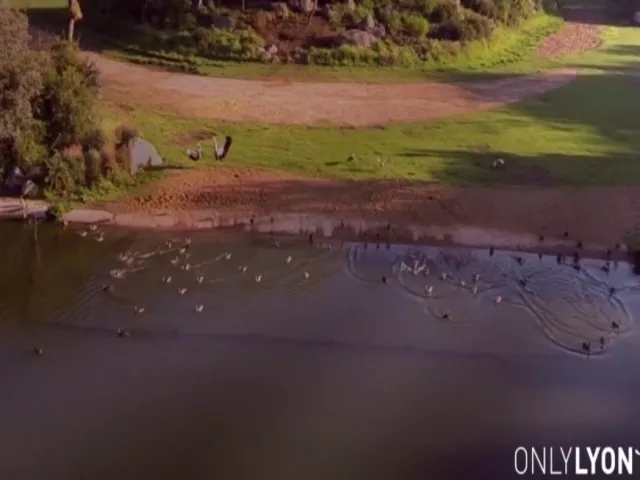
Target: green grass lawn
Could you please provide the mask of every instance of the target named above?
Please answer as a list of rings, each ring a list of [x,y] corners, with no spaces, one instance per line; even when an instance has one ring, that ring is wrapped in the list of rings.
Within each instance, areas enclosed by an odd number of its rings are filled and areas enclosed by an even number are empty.
[[[315,176],[347,178],[398,178],[468,184],[488,183],[523,184],[612,185],[640,184],[640,160],[636,157],[640,146],[640,116],[634,100],[640,91],[640,78],[627,73],[640,73],[640,28],[610,28],[605,48],[575,61],[589,70],[570,85],[533,100],[499,110],[425,124],[407,124],[376,128],[301,127],[236,124],[186,119],[147,110],[129,111],[125,116],[112,114],[111,125],[122,119],[135,122],[148,140],[154,143],[169,163],[194,165],[185,158],[185,148],[196,146],[197,138],[207,138],[213,133],[234,135],[236,141],[229,159],[229,164],[292,171]],[[499,172],[487,167],[499,156],[505,159],[508,168]],[[353,162],[345,161],[352,152],[358,158]],[[379,167],[377,157],[387,160],[385,166]]]

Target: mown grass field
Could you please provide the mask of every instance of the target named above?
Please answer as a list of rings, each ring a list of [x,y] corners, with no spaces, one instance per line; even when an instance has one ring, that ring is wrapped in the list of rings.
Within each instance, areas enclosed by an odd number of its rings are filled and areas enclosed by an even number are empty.
[[[110,106],[105,106],[111,126],[120,121],[135,122],[146,138],[155,143],[168,162],[175,164],[195,165],[186,160],[185,149],[196,145],[198,137],[208,139],[213,133],[234,135],[236,142],[228,161],[234,165],[292,171],[307,175],[346,178],[397,178],[467,184],[621,185],[640,184],[640,115],[633,100],[640,90],[640,29],[618,27],[609,29],[604,48],[575,60],[574,65],[585,68],[582,75],[571,84],[534,100],[489,112],[425,124],[405,124],[373,129],[369,128],[305,127],[234,124],[181,118],[143,108],[124,111]],[[507,167],[503,172],[488,168],[495,158],[504,158]],[[356,155],[355,162],[346,162],[351,153]],[[377,157],[385,160],[384,168],[379,166]],[[204,146],[212,144],[209,140],[203,140]]]

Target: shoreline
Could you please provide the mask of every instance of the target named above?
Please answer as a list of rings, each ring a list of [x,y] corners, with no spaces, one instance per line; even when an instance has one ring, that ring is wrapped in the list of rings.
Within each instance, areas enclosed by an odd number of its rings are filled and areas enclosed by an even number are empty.
[[[221,213],[211,209],[186,212],[151,213],[147,212],[125,213],[113,213],[105,210],[77,209],[63,215],[63,222],[76,226],[93,224],[119,228],[134,231],[207,231],[220,233],[255,234],[262,236],[285,236],[307,241],[331,243],[337,241],[363,242],[380,245],[393,244],[409,244],[484,249],[494,248],[506,251],[522,252],[569,256],[578,250],[581,257],[599,259],[628,260],[630,252],[625,244],[618,249],[592,242],[587,242],[577,248],[576,241],[566,238],[545,238],[541,241],[539,236],[531,233],[518,233],[492,228],[458,225],[438,225],[394,224],[384,221],[367,220],[362,218],[339,218],[335,215],[280,213],[255,215],[248,211],[225,212]]]
[[[262,236],[285,236],[306,241],[311,237],[317,242],[365,242],[373,244],[406,244],[452,246],[482,249],[494,248],[502,250],[567,256],[571,256],[577,251],[581,257],[618,260],[628,260],[632,249],[620,240],[620,247],[598,241],[598,236],[581,236],[582,247],[578,247],[578,241],[571,236],[545,234],[544,238],[531,227],[533,223],[518,224],[517,228],[508,228],[509,222],[503,222],[498,226],[481,221],[465,222],[463,218],[446,218],[431,214],[425,216],[399,215],[397,211],[381,209],[374,212],[363,209],[359,211],[338,211],[334,208],[323,208],[303,213],[286,209],[251,208],[251,205],[230,208],[210,207],[176,209],[166,208],[154,213],[152,208],[120,209],[108,203],[104,208],[79,208],[66,213],[59,221],[75,227],[93,224],[134,231],[207,231],[220,233],[255,234]],[[0,198],[0,220],[15,220],[46,219],[50,205],[47,201],[27,200],[29,215],[25,219],[20,198]],[[566,224],[569,231],[578,230],[585,217],[573,215],[574,222]],[[522,206],[519,210],[520,217],[530,218]]]

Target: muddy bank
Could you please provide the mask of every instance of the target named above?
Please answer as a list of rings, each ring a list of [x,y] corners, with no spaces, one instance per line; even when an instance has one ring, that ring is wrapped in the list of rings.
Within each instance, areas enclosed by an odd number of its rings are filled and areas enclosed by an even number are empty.
[[[396,242],[448,241],[476,246],[493,244],[502,248],[574,248],[580,241],[586,249],[603,252],[629,240],[632,234],[640,230],[640,187],[575,188],[509,187],[453,187],[440,184],[394,180],[374,181],[355,181],[306,178],[286,173],[240,168],[219,167],[214,169],[180,172],[155,183],[144,193],[99,206],[113,215],[116,223],[126,226],[152,228],[208,228],[248,224],[254,216],[253,228],[288,234],[313,231],[326,232],[359,240],[368,235],[374,238],[378,232],[385,240]],[[339,228],[343,222],[348,228]]]
[[[516,233],[502,230],[462,225],[436,225],[396,224],[385,221],[368,220],[361,218],[289,213],[274,213],[270,215],[256,215],[249,212],[221,212],[211,209],[183,212],[152,213],[148,212],[122,213],[112,213],[102,210],[88,210],[79,209],[64,215],[64,222],[70,224],[95,224],[140,230],[210,231],[223,234],[255,234],[277,245],[281,236],[296,236],[302,241],[314,244],[325,243],[328,247],[336,242],[362,241],[372,244],[372,248],[383,249],[392,244],[405,244],[462,246],[478,248],[492,248],[537,253],[571,255],[578,251],[581,257],[621,259],[628,257],[627,246],[623,244],[612,246],[595,243],[577,242],[570,238],[545,237],[528,233]]]

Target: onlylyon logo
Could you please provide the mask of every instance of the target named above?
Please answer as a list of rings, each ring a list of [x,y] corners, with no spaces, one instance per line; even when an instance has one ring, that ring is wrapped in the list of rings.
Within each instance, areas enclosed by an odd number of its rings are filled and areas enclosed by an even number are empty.
[[[591,476],[614,475],[634,475],[634,459],[640,456],[640,450],[631,447],[554,447],[528,448],[520,446],[514,452],[514,467],[517,475],[578,475]],[[640,474],[640,465],[636,473]]]

